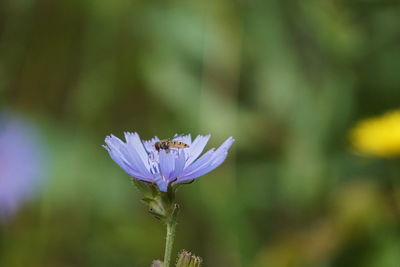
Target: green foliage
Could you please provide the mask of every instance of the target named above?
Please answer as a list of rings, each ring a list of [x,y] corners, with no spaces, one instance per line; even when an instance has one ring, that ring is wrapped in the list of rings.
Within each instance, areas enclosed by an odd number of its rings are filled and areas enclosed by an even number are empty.
[[[111,133],[122,135],[122,131],[138,131],[144,139],[156,135],[167,138],[176,133],[213,134],[211,146],[215,146],[231,134],[237,140],[227,161],[217,170],[190,185],[180,187],[176,197],[181,207],[174,254],[183,247],[205,258],[208,266],[395,266],[399,260],[399,168],[397,162],[357,157],[348,148],[347,131],[357,119],[398,107],[400,92],[399,7],[395,1],[272,0],[262,1],[130,1],[10,0],[0,2],[0,107],[8,108],[34,120],[40,128],[49,155],[47,182],[35,200],[27,204],[9,224],[0,226],[0,266],[14,267],[25,266],[147,266],[155,258],[161,258],[164,247],[164,230],[157,221],[150,217],[126,174],[118,168],[101,147],[105,136]]]

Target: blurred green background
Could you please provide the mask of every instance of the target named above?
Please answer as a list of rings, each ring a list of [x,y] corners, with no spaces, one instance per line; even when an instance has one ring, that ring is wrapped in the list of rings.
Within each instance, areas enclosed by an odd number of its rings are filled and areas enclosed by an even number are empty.
[[[39,133],[45,158],[42,184],[34,199],[25,202],[11,219],[0,225],[0,267],[149,266],[152,259],[163,258],[165,227],[148,214],[129,178],[110,158],[102,146],[105,136],[112,133],[122,138],[123,131],[138,131],[144,140],[156,135],[166,139],[176,133],[213,134],[208,148],[217,146],[230,135],[237,139],[225,163],[218,169],[178,191],[178,198],[183,210],[180,216],[174,254],[184,248],[204,258],[204,266],[325,266],[400,266],[399,162],[395,159],[382,159],[362,157],[352,153],[346,134],[357,120],[400,106],[400,5],[398,1],[360,0],[176,1],[38,0],[0,0],[0,110],[6,110],[34,124]]]

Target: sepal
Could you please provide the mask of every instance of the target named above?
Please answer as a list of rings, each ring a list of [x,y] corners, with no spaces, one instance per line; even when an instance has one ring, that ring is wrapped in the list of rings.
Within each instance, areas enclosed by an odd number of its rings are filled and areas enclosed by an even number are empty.
[[[152,183],[146,182],[133,178],[132,181],[136,187],[144,196],[141,201],[148,207],[148,212],[156,218],[165,222],[169,222],[172,217],[175,217],[178,211],[179,207],[175,202],[175,191],[172,186],[168,185],[168,191],[164,192],[160,191],[156,185]]]
[[[178,183],[174,183],[172,186],[173,191],[176,192],[179,187],[183,185],[186,185],[191,184],[196,180],[194,179],[190,180],[184,182]]]
[[[158,193],[158,189],[156,185],[152,183],[143,181],[138,179],[132,178],[132,182],[136,187],[144,196],[146,198],[154,198]]]
[[[158,219],[162,220],[166,218],[168,214],[164,204],[163,202],[158,199],[160,198],[144,198],[143,197],[142,202],[148,206],[148,210],[150,214],[151,214]]]

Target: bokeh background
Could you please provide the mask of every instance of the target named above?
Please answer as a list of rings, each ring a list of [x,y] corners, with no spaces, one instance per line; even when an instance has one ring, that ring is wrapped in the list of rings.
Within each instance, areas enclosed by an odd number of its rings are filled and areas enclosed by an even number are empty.
[[[111,133],[121,137],[124,131],[137,131],[145,140],[157,135],[166,139],[176,133],[213,134],[208,148],[217,146],[230,135],[236,138],[227,160],[220,168],[178,191],[178,199],[182,207],[174,253],[184,248],[204,258],[204,266],[269,266],[366,266],[395,267],[400,265],[399,161],[394,157],[384,158],[365,156],[353,152],[347,133],[358,120],[400,107],[400,6],[398,1],[354,0],[179,1],[103,0],[0,0],[0,267],[149,266],[152,259],[163,258],[165,227],[148,214],[129,178],[110,158],[102,146],[105,136]]]

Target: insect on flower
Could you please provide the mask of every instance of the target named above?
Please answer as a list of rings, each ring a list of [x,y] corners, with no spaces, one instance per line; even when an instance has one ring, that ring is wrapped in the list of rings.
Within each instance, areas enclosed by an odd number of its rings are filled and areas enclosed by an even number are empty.
[[[183,148],[187,148],[190,146],[184,142],[178,141],[175,139],[184,136],[182,135],[176,135],[171,139],[166,139],[158,141],[154,144],[155,149],[158,151],[160,151],[160,149],[166,150],[166,152],[169,152],[171,148],[177,148],[175,149]]]
[[[160,140],[157,136],[149,140],[141,140],[138,133],[125,133],[125,142],[113,135],[107,136],[105,140],[106,145],[103,146],[109,153],[112,159],[126,172],[131,176],[142,181],[153,183],[157,185],[160,191],[167,192],[168,186],[187,182],[200,177],[208,173],[216,168],[223,163],[227,156],[229,150],[235,139],[229,136],[218,148],[212,148],[202,155],[204,149],[211,136],[209,135],[204,136],[200,135],[193,140],[190,135],[175,135],[172,139]]]

